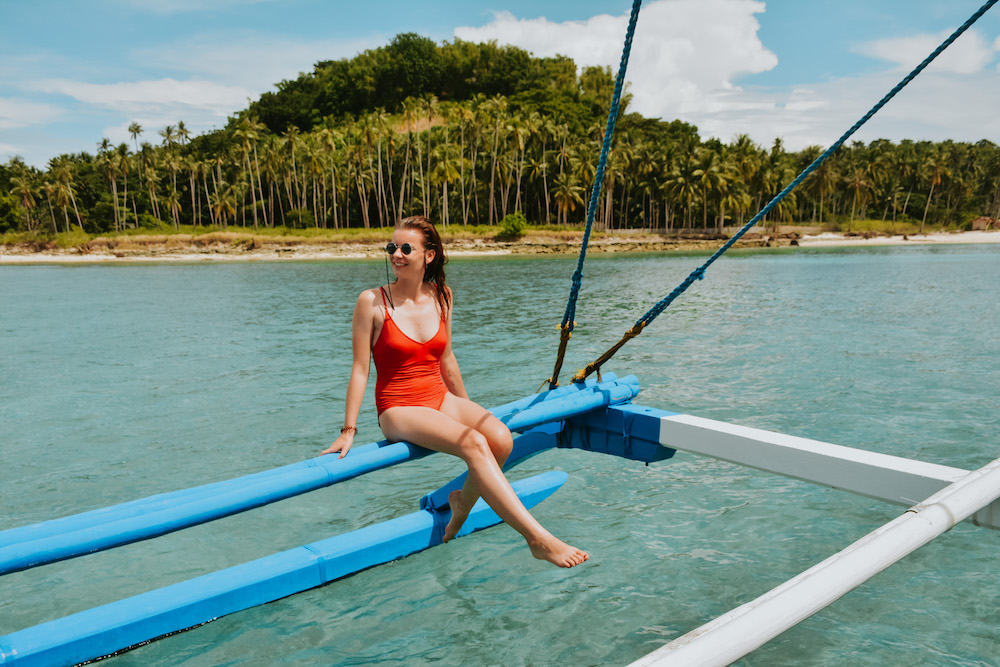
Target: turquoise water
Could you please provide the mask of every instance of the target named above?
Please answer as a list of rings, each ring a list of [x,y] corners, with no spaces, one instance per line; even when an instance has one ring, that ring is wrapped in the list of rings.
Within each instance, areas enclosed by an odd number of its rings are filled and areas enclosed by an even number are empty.
[[[111,659],[112,665],[424,664],[623,665],[810,567],[903,511],[897,507],[691,455],[650,466],[573,450],[539,455],[513,472],[513,478],[561,468],[571,480],[535,513],[555,533],[591,552],[591,561],[570,573],[533,560],[514,531],[504,525],[272,604],[229,616]],[[381,262],[0,267],[0,529],[299,461],[317,454],[338,433],[349,364],[350,315],[357,292],[385,278]],[[997,457],[1000,449],[1000,362],[998,358],[1000,245],[761,252],[728,255],[606,368],[640,376],[642,404],[972,469]],[[437,456],[153,540],[0,578],[0,634],[414,511],[418,498],[458,472],[458,462]],[[745,665],[995,665],[1000,659],[1000,534],[963,524],[740,662]],[[534,391],[550,371],[575,258],[454,260],[448,271],[457,296],[454,344],[470,394],[490,406]],[[657,298],[672,289],[703,257],[651,255],[590,258],[564,379],[610,344]],[[371,384],[360,424],[359,443],[378,439]]]

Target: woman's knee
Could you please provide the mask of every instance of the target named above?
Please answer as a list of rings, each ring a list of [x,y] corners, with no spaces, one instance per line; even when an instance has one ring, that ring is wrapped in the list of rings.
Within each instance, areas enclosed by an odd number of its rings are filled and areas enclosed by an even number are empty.
[[[492,452],[497,460],[502,461],[506,460],[513,448],[513,438],[509,429],[498,420],[492,427],[484,430],[484,434],[488,441]]]
[[[459,444],[462,456],[467,462],[471,462],[477,459],[494,458],[491,445],[489,441],[484,434],[473,429],[468,429],[463,435]]]

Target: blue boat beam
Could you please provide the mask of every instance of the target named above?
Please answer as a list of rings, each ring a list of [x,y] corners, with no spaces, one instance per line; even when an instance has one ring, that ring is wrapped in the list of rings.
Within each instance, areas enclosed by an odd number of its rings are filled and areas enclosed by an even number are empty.
[[[369,472],[426,456],[433,452],[409,443],[389,443],[383,441],[354,448],[346,458],[328,455],[245,476],[140,499],[105,508],[0,532],[0,575],[67,559],[151,538],[248,510],[347,480]],[[515,432],[525,432],[544,424],[566,420],[614,405],[630,402],[639,392],[639,382],[633,375],[620,379],[609,373],[603,381],[572,385],[532,395],[495,408],[493,412]]]
[[[330,538],[61,618],[0,637],[0,667],[23,667],[76,664],[106,656],[208,622],[216,618],[288,596],[441,544],[442,529],[450,518],[450,511],[419,511]],[[526,507],[533,507],[556,491],[569,478],[564,472],[548,472],[511,484]],[[482,500],[475,505],[458,537],[501,523],[499,518]]]

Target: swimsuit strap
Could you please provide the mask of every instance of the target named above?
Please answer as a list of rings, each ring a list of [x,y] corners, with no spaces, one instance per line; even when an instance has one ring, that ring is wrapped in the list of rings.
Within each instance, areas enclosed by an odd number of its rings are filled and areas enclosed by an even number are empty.
[[[391,318],[386,297],[385,288],[380,286],[380,291],[382,296],[383,302],[383,306],[385,310],[387,318],[391,319]]]

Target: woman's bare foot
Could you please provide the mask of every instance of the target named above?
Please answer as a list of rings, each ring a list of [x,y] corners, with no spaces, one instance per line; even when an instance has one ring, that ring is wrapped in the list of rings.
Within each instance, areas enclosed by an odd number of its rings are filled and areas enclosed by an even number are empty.
[[[569,545],[551,535],[547,538],[536,542],[528,542],[532,555],[537,559],[546,560],[560,567],[571,568],[588,560],[589,556],[586,552]]]
[[[454,490],[449,495],[449,504],[452,514],[451,518],[445,529],[442,541],[446,543],[456,536],[467,518],[471,508],[466,506],[462,501],[462,494],[461,490]]]

